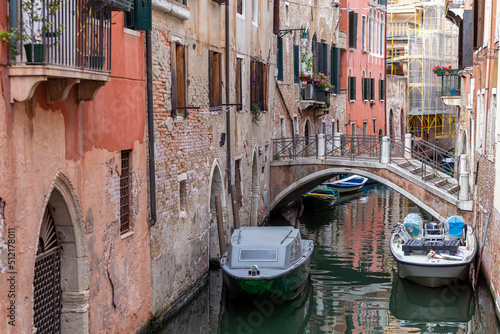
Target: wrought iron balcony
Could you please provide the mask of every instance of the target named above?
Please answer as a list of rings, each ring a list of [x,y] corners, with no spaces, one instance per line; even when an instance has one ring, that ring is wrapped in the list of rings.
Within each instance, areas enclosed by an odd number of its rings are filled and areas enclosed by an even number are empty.
[[[52,95],[49,90],[48,103],[65,99],[70,88],[75,84],[79,84],[79,98],[83,100],[92,100],[97,90],[109,81],[111,68],[111,10],[131,9],[133,2],[129,0],[111,0],[97,1],[75,0],[18,0],[19,5],[15,13],[10,13],[11,26],[7,36],[10,40],[10,62],[9,75],[11,79],[11,102],[22,101],[31,98],[37,85],[41,82],[59,80],[51,85]]]
[[[441,90],[437,92],[438,96],[458,96],[461,94],[460,91],[461,78],[458,74],[458,70],[454,69],[450,69],[449,71],[440,72],[435,74],[441,77]]]

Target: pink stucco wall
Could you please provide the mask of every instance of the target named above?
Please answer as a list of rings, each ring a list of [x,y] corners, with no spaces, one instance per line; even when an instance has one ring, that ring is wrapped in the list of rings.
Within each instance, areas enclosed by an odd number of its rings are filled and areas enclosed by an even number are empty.
[[[117,14],[113,20],[112,77],[109,83],[98,92],[94,102],[80,102],[77,98],[77,88],[73,87],[66,101],[47,104],[45,97],[46,83],[39,85],[33,98],[29,101],[10,104],[6,63],[6,44],[0,44],[1,67],[0,140],[0,196],[5,202],[5,216],[0,218],[0,289],[0,328],[2,333],[30,333],[32,328],[33,273],[38,235],[44,211],[59,175],[65,178],[76,202],[66,203],[69,210],[74,210],[76,219],[68,224],[80,224],[83,232],[79,252],[87,255],[77,260],[87,262],[78,268],[88,268],[88,272],[79,272],[74,268],[63,268],[63,272],[75,272],[82,282],[88,281],[89,298],[88,307],[88,331],[94,333],[132,333],[145,326],[151,315],[151,276],[150,272],[147,176],[147,149],[145,129],[146,107],[145,101],[144,36],[123,31],[123,14]],[[125,237],[119,233],[120,211],[120,151],[132,149],[131,159],[132,187],[132,232]],[[7,273],[5,248],[6,235],[2,230],[15,228],[16,242],[15,294],[16,316],[15,328],[7,324],[7,308],[9,286],[4,278]],[[6,2],[0,8],[0,30],[5,28],[6,6]],[[69,244],[63,247],[63,253],[71,251]]]
[[[352,124],[355,123],[357,130],[356,135],[362,135],[359,129],[363,130],[363,122],[367,121],[367,135],[378,134],[380,129],[386,134],[385,106],[385,102],[379,99],[379,79],[385,79],[385,50],[381,50],[379,38],[381,24],[385,24],[385,13],[380,9],[384,6],[369,4],[369,0],[350,0],[341,4],[342,12],[342,16],[339,25],[340,29],[346,33],[349,42],[349,10],[358,13],[357,30],[357,41],[355,49],[350,49],[347,42],[347,51],[341,53],[341,89],[348,89],[348,77],[352,76],[356,77],[356,100],[352,102],[347,101],[345,119],[345,123],[349,123],[346,133],[351,134],[352,130]],[[370,101],[363,101],[362,94],[362,77],[375,78],[375,94],[374,105],[370,105]],[[366,52],[362,50],[362,15],[366,16],[366,36],[367,44],[369,41],[368,26],[369,18],[373,18],[374,21],[372,38],[373,42],[373,48],[371,52]],[[376,118],[376,129],[373,129],[373,119]],[[385,36],[383,36],[383,45],[385,45]]]

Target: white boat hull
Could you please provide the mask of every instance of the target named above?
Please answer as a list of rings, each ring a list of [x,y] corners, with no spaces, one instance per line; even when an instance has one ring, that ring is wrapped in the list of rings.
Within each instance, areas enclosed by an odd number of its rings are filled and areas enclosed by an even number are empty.
[[[442,266],[428,266],[405,263],[398,261],[398,273],[401,278],[407,279],[420,285],[430,287],[437,287],[447,285],[452,283],[457,279],[464,281],[468,281],[469,270],[470,264],[462,264],[448,267]]]
[[[457,254],[451,255],[446,252],[437,251],[434,256],[429,257],[426,251],[417,251],[410,254],[405,254],[402,245],[395,240],[397,233],[393,233],[390,245],[391,252],[397,263],[398,271],[398,275],[402,278],[407,279],[421,285],[433,288],[450,284],[457,280],[466,281],[470,279],[469,275],[470,267],[474,260],[477,250],[477,245],[472,228],[469,228],[467,234],[467,246],[462,245],[458,246]]]

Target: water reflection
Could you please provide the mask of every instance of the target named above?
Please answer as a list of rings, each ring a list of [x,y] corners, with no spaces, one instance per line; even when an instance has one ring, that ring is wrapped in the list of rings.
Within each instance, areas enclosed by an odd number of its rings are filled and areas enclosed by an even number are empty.
[[[332,210],[320,212],[305,212],[295,223],[300,227],[303,239],[314,240],[315,250],[311,257],[311,271],[310,284],[304,294],[290,303],[271,303],[267,302],[240,304],[229,301],[224,294],[220,272],[212,272],[210,282],[195,301],[164,326],[161,333],[208,333],[212,334],[283,333],[467,333],[498,333],[500,328],[496,319],[488,289],[481,280],[475,295],[468,285],[454,286],[435,289],[422,287],[398,278],[394,270],[396,266],[389,249],[389,242],[394,222],[401,221],[410,212],[419,212],[425,220],[433,220],[430,215],[399,194],[381,185],[365,187],[360,193],[340,197]],[[285,220],[274,219],[272,224],[288,224]]]
[[[467,329],[467,324],[472,318],[475,312],[474,292],[471,286],[465,282],[457,281],[449,285],[438,288],[423,287],[407,280],[396,277],[393,282],[390,300],[389,308],[391,315],[398,319],[401,327],[417,328],[424,330],[436,332],[457,333],[459,329],[463,330]]]
[[[280,333],[301,334],[306,332],[313,303],[312,286],[308,284],[301,295],[293,301],[274,300],[257,300],[250,302],[240,303],[225,297],[225,304],[222,314],[218,333],[223,334],[233,334],[270,333],[268,334]]]

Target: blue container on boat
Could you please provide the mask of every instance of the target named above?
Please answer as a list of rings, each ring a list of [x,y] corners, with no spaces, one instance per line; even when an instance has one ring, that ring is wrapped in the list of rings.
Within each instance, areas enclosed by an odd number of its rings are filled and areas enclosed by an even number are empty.
[[[462,237],[463,231],[464,220],[463,217],[459,216],[453,216],[448,218],[445,222],[445,231],[447,228],[450,237],[453,237],[458,238]]]

